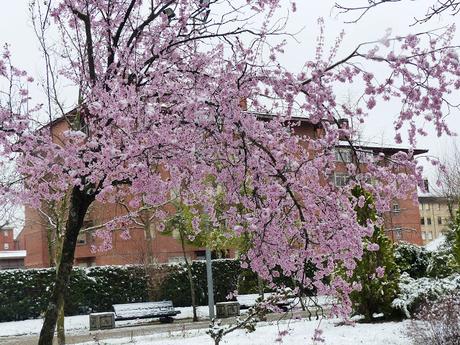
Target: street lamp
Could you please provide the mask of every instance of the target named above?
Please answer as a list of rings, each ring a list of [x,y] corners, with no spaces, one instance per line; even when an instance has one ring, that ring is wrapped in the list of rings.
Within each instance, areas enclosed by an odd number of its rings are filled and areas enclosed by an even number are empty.
[[[211,250],[208,248],[206,248],[206,264],[207,278],[208,298],[209,316],[211,320],[215,318],[214,301],[213,282],[212,269]]]

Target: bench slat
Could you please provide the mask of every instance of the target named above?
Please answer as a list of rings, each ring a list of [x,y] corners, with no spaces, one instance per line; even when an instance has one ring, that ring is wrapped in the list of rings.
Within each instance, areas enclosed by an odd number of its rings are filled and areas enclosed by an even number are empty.
[[[133,303],[125,304],[116,304],[112,306],[116,316],[116,320],[126,320],[138,318],[148,318],[174,316],[181,312],[174,309],[172,301],[162,301],[158,302]]]

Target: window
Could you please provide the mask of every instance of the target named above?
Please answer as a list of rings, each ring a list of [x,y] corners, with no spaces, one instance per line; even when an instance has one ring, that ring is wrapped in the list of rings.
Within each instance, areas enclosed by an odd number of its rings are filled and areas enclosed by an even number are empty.
[[[432,232],[427,232],[427,236],[428,240],[432,240],[433,238]]]
[[[185,260],[183,256],[176,256],[168,258],[168,263],[181,263],[185,262]]]
[[[350,149],[346,148],[335,148],[335,160],[338,162],[347,163],[351,163],[352,161],[352,153]]]
[[[401,239],[402,237],[402,228],[400,227],[398,227],[394,229],[395,237],[397,239]]]
[[[392,211],[394,213],[400,213],[401,209],[400,210],[400,206],[396,201],[394,204],[393,202]]]
[[[422,240],[426,240],[426,232],[424,231],[423,230],[421,234],[422,236]]]
[[[4,237],[8,237],[8,230],[5,230],[3,231]]]
[[[340,187],[342,187],[347,185],[349,180],[349,176],[345,173],[334,173],[334,178],[335,186]]]
[[[424,217],[421,217],[420,219],[420,223],[421,225],[425,225],[425,221]]]
[[[198,250],[200,251],[195,251],[196,259],[197,260],[205,260],[206,258],[206,251],[202,250]]]
[[[77,245],[85,245],[86,243],[86,232],[82,232],[84,233],[80,233],[77,238]]]
[[[442,217],[439,216],[437,217],[438,225],[442,225]]]
[[[356,152],[359,163],[368,163],[372,161],[373,161],[373,151],[371,150],[360,150]]]
[[[425,179],[423,180],[425,192],[429,192],[429,183],[428,179]]]
[[[7,250],[9,249],[9,244],[7,243],[4,244],[4,249]]]
[[[429,217],[427,217],[427,225],[431,225],[432,223],[431,222],[431,218]]]

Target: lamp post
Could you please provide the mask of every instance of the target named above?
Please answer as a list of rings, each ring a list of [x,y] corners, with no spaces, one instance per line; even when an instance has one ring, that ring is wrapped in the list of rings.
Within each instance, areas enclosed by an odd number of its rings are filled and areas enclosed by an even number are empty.
[[[209,248],[206,248],[206,262],[207,278],[208,298],[209,316],[211,320],[215,318],[214,299],[213,284],[212,267],[211,252]]]

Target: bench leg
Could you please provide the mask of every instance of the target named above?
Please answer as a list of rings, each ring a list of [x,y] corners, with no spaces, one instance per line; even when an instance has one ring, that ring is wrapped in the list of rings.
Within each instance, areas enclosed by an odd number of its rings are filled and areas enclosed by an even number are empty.
[[[164,316],[166,317],[160,317],[159,320],[161,323],[173,323],[174,321],[174,319],[173,318],[169,316]]]

